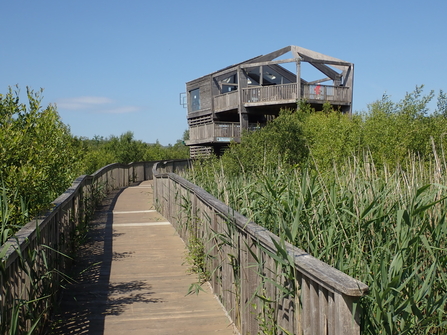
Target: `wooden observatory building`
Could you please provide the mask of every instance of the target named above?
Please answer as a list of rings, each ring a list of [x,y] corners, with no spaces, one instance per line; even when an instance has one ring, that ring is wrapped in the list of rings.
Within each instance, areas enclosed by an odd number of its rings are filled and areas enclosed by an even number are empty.
[[[268,54],[256,57],[193,80],[186,83],[187,120],[189,127],[189,140],[185,142],[190,148],[191,158],[214,153],[220,156],[231,141],[240,141],[242,130],[253,130],[258,129],[277,116],[281,108],[296,108],[299,101],[304,100],[317,110],[321,110],[323,104],[327,102],[344,113],[352,113],[354,64],[297,46],[289,46]]]

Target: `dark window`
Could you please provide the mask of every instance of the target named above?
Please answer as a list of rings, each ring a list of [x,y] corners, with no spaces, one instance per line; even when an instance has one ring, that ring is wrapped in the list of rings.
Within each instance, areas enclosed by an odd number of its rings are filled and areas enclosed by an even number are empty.
[[[191,107],[191,111],[196,111],[200,110],[200,89],[199,88],[192,90],[189,92],[190,94]]]
[[[237,79],[236,75],[231,75],[231,76],[224,79],[221,84],[222,86],[221,93],[226,93],[231,92],[237,90]],[[236,85],[231,85],[234,84]]]

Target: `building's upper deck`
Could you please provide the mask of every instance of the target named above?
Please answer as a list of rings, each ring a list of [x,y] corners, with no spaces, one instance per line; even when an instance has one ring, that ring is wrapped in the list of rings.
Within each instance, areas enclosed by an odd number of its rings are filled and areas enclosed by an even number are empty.
[[[290,46],[264,56],[259,56],[242,63],[227,67],[214,73],[201,77],[187,83],[188,119],[196,118],[206,114],[222,113],[236,110],[240,113],[249,113],[257,107],[276,106],[295,104],[301,99],[317,106],[327,102],[340,107],[345,112],[351,113],[353,86],[353,64],[303,48],[295,46]],[[318,77],[308,80],[302,78],[309,73],[303,73],[303,64],[311,67]],[[290,52],[293,58],[281,59],[276,59]]]
[[[335,105],[351,105],[351,100],[349,87],[340,86],[309,84],[301,84],[299,95],[296,83],[288,83],[271,86],[255,86],[243,88],[241,101],[244,107],[251,107],[280,104],[291,104],[296,103],[299,96],[311,104],[318,103],[328,102]],[[213,106],[216,113],[239,108],[239,91],[233,91],[213,96]]]

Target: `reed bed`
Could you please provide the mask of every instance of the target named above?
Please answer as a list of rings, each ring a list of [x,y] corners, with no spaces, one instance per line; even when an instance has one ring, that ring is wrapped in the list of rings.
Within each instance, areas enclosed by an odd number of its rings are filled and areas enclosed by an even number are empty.
[[[362,313],[362,334],[445,334],[447,330],[446,301],[447,297],[447,248],[446,244],[447,228],[446,218],[447,178],[444,173],[445,165],[438,159],[428,163],[411,156],[406,161],[406,165],[390,170],[383,166],[377,168],[367,154],[360,160],[353,158],[329,171],[320,171],[314,167],[290,168],[279,164],[277,168],[249,174],[228,177],[222,162],[217,160],[212,163],[197,163],[189,172],[188,178],[244,215],[307,252],[368,285],[371,291],[359,303]]]

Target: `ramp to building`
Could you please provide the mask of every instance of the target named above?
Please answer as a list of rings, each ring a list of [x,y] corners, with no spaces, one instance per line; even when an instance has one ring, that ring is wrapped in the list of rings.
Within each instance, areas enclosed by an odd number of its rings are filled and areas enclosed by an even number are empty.
[[[189,286],[196,281],[196,275],[187,273],[189,267],[185,263],[186,247],[171,225],[154,209],[152,181],[146,181],[111,194],[97,211],[88,233],[86,242],[80,249],[73,268],[73,282],[63,290],[61,305],[56,314],[51,334],[130,334],[134,335],[141,334],[234,334],[235,330],[222,307],[207,285],[202,286],[206,290],[198,295],[187,295]]]

